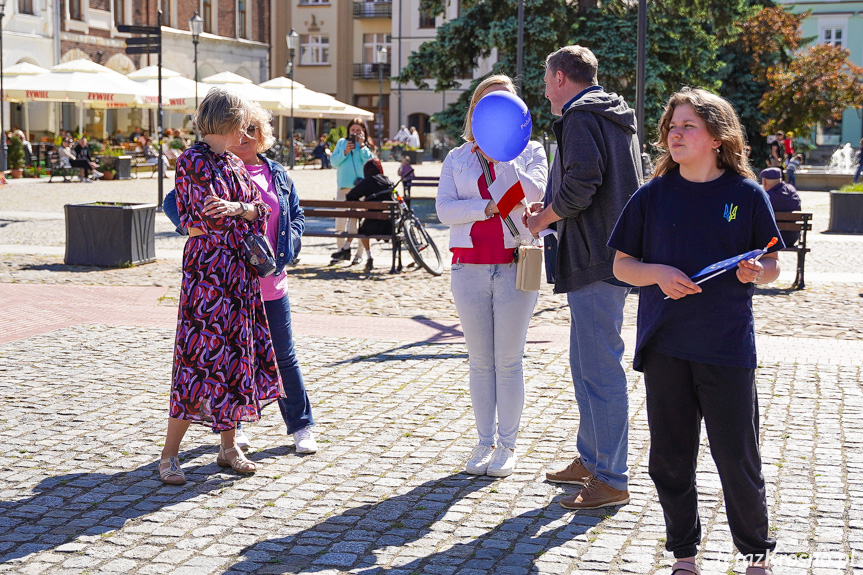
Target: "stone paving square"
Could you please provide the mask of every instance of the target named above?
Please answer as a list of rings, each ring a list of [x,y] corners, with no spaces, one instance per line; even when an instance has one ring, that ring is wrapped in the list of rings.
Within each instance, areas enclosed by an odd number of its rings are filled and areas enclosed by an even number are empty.
[[[581,513],[563,510],[557,501],[575,488],[545,482],[545,470],[568,463],[575,452],[578,415],[568,371],[566,300],[544,287],[533,319],[525,359],[526,394],[515,474],[500,480],[463,474],[463,465],[476,441],[467,382],[467,355],[448,287],[448,273],[437,279],[417,270],[394,276],[314,263],[332,248],[326,241],[307,243],[310,260],[289,272],[298,352],[317,423],[319,452],[298,456],[274,405],[267,408],[261,421],[248,427],[259,472],[241,477],[214,464],[219,440],[202,426],[192,426],[180,450],[188,484],[167,487],[158,480],[157,464],[166,424],[179,262],[173,256],[127,270],[62,265],[62,202],[85,199],[103,184],[16,185],[0,190],[5,203],[0,211],[0,392],[3,409],[0,432],[0,573],[127,574],[355,573],[371,574],[668,574],[672,560],[664,550],[664,522],[646,467],[649,444],[642,377],[629,368],[631,504]],[[760,367],[757,375],[762,447],[772,531],[777,539],[776,574],[847,575],[863,573],[863,300],[863,237],[823,235],[823,220],[816,220],[807,291],[791,292],[781,285],[758,289],[755,306]],[[703,532],[700,561],[704,575],[743,574],[742,558],[734,552],[722,501],[722,489],[704,435],[698,476]],[[183,241],[157,218],[160,248],[172,254]],[[315,194],[324,194],[330,173],[308,174],[303,184]],[[131,201],[150,191],[145,181],[111,193]],[[624,334],[632,342],[636,296],[627,301]],[[823,216],[823,195],[806,194],[803,201]],[[436,238],[445,238],[445,229],[431,225]]]

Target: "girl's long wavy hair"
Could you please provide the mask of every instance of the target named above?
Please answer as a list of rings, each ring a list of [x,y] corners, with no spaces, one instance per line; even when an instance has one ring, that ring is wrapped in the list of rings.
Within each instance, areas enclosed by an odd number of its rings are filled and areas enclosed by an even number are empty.
[[[653,176],[659,177],[680,166],[673,160],[669,151],[668,139],[672,117],[677,106],[689,104],[705,123],[710,136],[721,141],[716,158],[718,168],[729,170],[748,178],[755,180],[756,176],[751,168],[745,149],[745,139],[739,119],[733,107],[727,100],[706,90],[686,87],[672,95],[659,122],[659,140],[654,144],[661,152]]]

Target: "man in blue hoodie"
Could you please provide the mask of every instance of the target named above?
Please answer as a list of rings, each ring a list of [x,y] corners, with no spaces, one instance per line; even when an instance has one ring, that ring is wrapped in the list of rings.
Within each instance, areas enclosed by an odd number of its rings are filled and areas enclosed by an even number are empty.
[[[570,360],[574,388],[580,416],[577,440],[578,456],[566,469],[546,473],[548,481],[582,485],[580,492],[563,498],[560,505],[570,509],[591,509],[629,503],[627,455],[628,441],[628,409],[627,382],[622,360],[624,345],[621,335],[624,302],[630,288],[613,277],[614,252],[606,243],[622,209],[642,182],[635,113],[620,96],[606,93],[597,81],[598,60],[589,49],[576,45],[564,47],[547,57],[545,78],[546,96],[550,101],[553,114],[561,116],[552,126],[559,145],[553,161],[544,203],[531,205],[527,225],[534,234],[553,226],[557,232],[557,250],[546,248],[547,268],[555,293],[566,293],[571,313]]]

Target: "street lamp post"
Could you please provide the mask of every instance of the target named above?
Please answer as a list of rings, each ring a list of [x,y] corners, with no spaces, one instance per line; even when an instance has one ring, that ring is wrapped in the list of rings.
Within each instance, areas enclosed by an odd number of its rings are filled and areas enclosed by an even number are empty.
[[[377,51],[376,56],[379,72],[379,104],[378,108],[379,124],[380,131],[377,135],[379,142],[383,142],[383,137],[385,121],[383,115],[383,68],[387,61],[388,53],[386,46],[381,46]]]
[[[4,172],[8,169],[7,160],[7,145],[5,127],[5,95],[3,89],[3,73],[2,73],[3,59],[2,20],[4,15],[6,0],[0,0],[0,132],[2,143],[0,146],[0,172]]]
[[[199,15],[197,9],[189,21],[189,28],[192,35],[192,39],[194,47],[195,92],[196,112],[198,107],[198,45],[200,36],[203,30],[203,20]],[[195,129],[196,141],[198,138],[197,124],[195,122]]]
[[[292,27],[290,33],[286,35],[286,42],[289,53],[289,61],[286,66],[286,71],[291,82],[290,85],[291,93],[290,110],[291,114],[290,119],[289,143],[290,161],[290,169],[294,168],[295,161],[294,142],[294,104],[293,100],[294,90],[294,65],[293,61],[295,56],[295,52],[298,47],[299,41],[299,36]]]

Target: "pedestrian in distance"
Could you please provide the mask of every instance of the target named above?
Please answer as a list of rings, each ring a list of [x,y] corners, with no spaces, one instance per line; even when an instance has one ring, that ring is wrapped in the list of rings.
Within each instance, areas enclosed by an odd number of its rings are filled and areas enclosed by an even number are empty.
[[[513,255],[518,243],[504,223],[488,190],[487,178],[494,180],[496,171],[512,166],[516,170],[528,201],[537,201],[542,197],[548,170],[544,148],[532,140],[520,155],[510,162],[501,164],[490,159],[476,145],[471,126],[471,117],[479,99],[492,92],[502,90],[515,94],[513,82],[508,76],[496,75],[481,81],[472,95],[462,136],[466,143],[452,150],[443,162],[436,200],[436,209],[440,222],[450,227],[449,247],[453,254],[451,270],[451,289],[468,350],[469,360],[469,387],[479,440],[466,465],[466,473],[502,477],[511,475],[516,464],[516,443],[524,400],[523,355],[527,330],[539,293],[516,289],[516,268]]]
[[[861,173],[863,173],[863,139],[860,140],[859,149],[857,155],[857,160],[858,166],[854,178],[854,183],[858,183]]]
[[[377,158],[373,158],[365,164],[363,169],[364,177],[346,196],[347,201],[392,201],[392,191],[395,185],[385,176],[381,162]],[[374,235],[392,235],[392,221],[388,220],[364,219],[358,228],[359,233],[369,236]],[[370,272],[374,267],[374,261],[371,249],[371,238],[363,237],[360,242],[365,250],[366,256],[365,272]]]
[[[764,257],[739,261],[735,271],[722,274],[699,286],[689,278],[710,264],[768,246],[779,233],[767,195],[753,179],[754,175],[743,153],[744,135],[734,109],[726,100],[703,89],[684,89],[671,97],[660,120],[658,145],[662,152],[653,179],[637,191],[623,211],[608,244],[617,251],[613,268],[618,279],[640,287],[634,369],[644,372],[650,440],[649,473],[656,487],[666,524],[666,548],[677,560],[670,575],[701,574],[695,558],[701,537],[695,474],[703,419],[720,479],[733,543],[749,562],[745,575],[770,575],[769,556],[776,544],[769,532],[765,486],[759,450],[759,417],[755,379],[756,357],[752,302],[754,285],[772,282],[780,275],[776,251],[784,247],[780,238]]]
[[[369,136],[366,124],[361,118],[354,118],[349,123],[347,129],[347,137],[339,139],[330,158],[331,164],[337,168],[337,182],[338,188],[336,200],[344,200],[348,192],[363,179],[363,167],[365,163],[374,157],[373,144]],[[351,248],[352,238],[345,238],[338,250],[332,254],[332,264],[342,261],[351,261],[351,265],[356,265],[362,261],[362,244],[358,250],[353,260],[351,260]],[[356,234],[358,227],[357,219],[335,218],[335,231]]]
[[[788,161],[786,166],[786,170],[788,183],[792,186],[796,188],[796,171],[801,165],[803,161],[803,156],[798,153],[792,156]]]
[[[327,136],[321,136],[318,143],[312,152],[312,157],[321,160],[321,169],[331,169],[330,157],[331,153],[327,144]]]
[[[270,114],[255,101],[250,106],[250,125],[237,146],[229,148],[243,163],[253,182],[271,211],[267,221],[266,235],[275,252],[276,269],[272,276],[259,278],[270,333],[285,394],[277,400],[288,434],[293,436],[297,454],[309,454],[317,451],[317,443],[312,428],[314,421],[311,405],[296,354],[292,331],[288,278],[284,267],[299,254],[305,222],[296,187],[288,173],[280,164],[267,158],[264,154],[274,143]],[[165,197],[164,211],[176,226],[180,226],[174,191]],[[250,448],[250,440],[244,430],[242,422],[238,422],[236,430],[236,444],[243,449]]]
[[[421,143],[419,133],[415,127],[411,126],[410,130],[410,134],[406,142],[407,146],[415,150],[419,149],[421,147]]]
[[[794,185],[781,181],[781,170],[777,168],[766,168],[759,173],[761,184],[767,195],[774,212],[790,212],[799,211],[803,205]],[[790,230],[781,232],[781,236],[786,246],[793,246],[799,238],[801,232]],[[789,166],[788,173],[793,174]]]
[[[87,137],[82,135],[78,142],[73,148],[73,153],[77,156],[75,160],[71,162],[71,167],[81,168],[82,172],[81,177],[82,181],[89,182],[102,177],[103,173],[97,170],[98,164],[92,160]],[[92,172],[92,179],[90,175]]]
[[[176,201],[182,227],[188,230],[189,238],[185,245],[167,431],[159,468],[162,482],[181,485],[186,479],[178,458],[180,443],[191,422],[207,425],[220,433],[220,447],[216,463],[242,474],[255,473],[257,465],[245,457],[235,440],[235,428],[238,421],[259,421],[262,408],[284,395],[261,293],[260,281],[241,254],[240,245],[247,233],[264,233],[271,210],[241,162],[228,148],[239,145],[251,122],[251,108],[244,99],[223,89],[214,88],[205,96],[196,113],[195,122],[201,139],[177,158]]]
[[[571,315],[570,364],[579,417],[577,437],[578,456],[564,469],[545,473],[548,481],[583,486],[577,493],[563,497],[559,503],[567,509],[590,509],[629,503],[627,454],[628,444],[628,402],[626,374],[622,364],[624,344],[621,334],[625,299],[631,288],[613,277],[614,252],[606,243],[623,207],[642,181],[640,146],[637,139],[635,113],[620,96],[606,92],[597,82],[598,61],[589,49],[577,45],[564,47],[548,56],[545,75],[546,93],[554,115],[562,116],[552,124],[558,143],[544,203],[531,205],[525,222],[534,234],[553,226],[558,234],[556,254],[547,237],[546,262],[555,293],[566,293]]]

